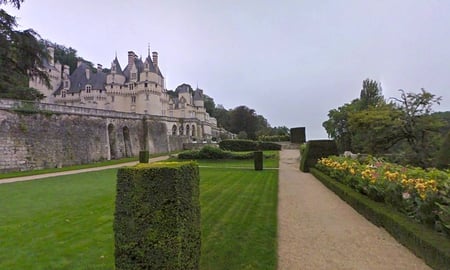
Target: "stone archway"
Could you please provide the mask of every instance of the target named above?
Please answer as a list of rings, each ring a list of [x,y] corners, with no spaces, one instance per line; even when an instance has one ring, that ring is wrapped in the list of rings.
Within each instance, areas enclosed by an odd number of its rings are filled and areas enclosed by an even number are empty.
[[[116,142],[115,129],[113,124],[111,123],[110,123],[107,128],[108,130],[109,151],[110,151],[110,159],[116,159],[117,157],[116,146]]]
[[[190,127],[188,123],[186,126],[186,128],[185,132],[188,137],[190,134]]]
[[[132,149],[131,141],[130,136],[130,132],[128,127],[126,126],[124,126],[122,130],[123,134],[124,143],[125,149],[125,157],[131,157],[133,156]]]

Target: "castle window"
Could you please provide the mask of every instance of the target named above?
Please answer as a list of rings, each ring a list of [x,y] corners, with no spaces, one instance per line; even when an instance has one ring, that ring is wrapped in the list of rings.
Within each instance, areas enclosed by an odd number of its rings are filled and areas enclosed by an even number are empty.
[[[102,90],[99,90],[100,95],[102,92]]]
[[[148,83],[146,83],[148,82],[144,83],[144,87],[148,88],[146,87],[148,87]]]
[[[62,98],[65,98],[66,96],[66,91],[62,91],[62,95],[61,93]]]
[[[136,80],[137,78],[137,73],[132,73],[131,76],[131,80]]]
[[[69,86],[69,81],[67,80],[65,81],[64,82],[64,88],[68,88]]]
[[[113,88],[113,84],[111,84],[111,90]]]
[[[111,96],[111,102],[114,102],[115,98],[115,96]]]
[[[132,103],[136,103],[136,96],[131,96],[131,101]]]
[[[133,90],[134,88],[132,83],[130,83],[129,86],[129,90]]]
[[[86,85],[85,89],[87,93],[90,93],[92,89],[92,86],[90,85]]]
[[[149,100],[149,94],[146,94],[146,100]]]

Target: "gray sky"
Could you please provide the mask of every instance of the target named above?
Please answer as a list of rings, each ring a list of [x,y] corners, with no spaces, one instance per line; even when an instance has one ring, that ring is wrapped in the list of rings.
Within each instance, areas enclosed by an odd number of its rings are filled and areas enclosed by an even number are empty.
[[[307,139],[327,138],[322,122],[328,119],[327,112],[358,97],[363,79],[370,78],[381,82],[385,97],[399,97],[398,89],[415,92],[423,88],[443,98],[441,105],[434,107],[436,111],[450,111],[450,1],[444,0],[308,0],[276,1],[254,0],[183,0],[146,1],[130,0],[79,0],[75,1],[53,0],[25,0],[19,12],[8,6],[8,12],[17,17],[21,28],[33,28],[44,38],[77,50],[79,55],[94,63],[109,67],[116,52],[122,67],[126,66],[127,51],[132,50],[143,57],[147,57],[148,45],[159,54],[159,63],[166,80],[167,89],[174,89],[178,84],[187,83],[201,88],[218,103],[228,109],[246,105],[265,117],[273,127],[284,125],[288,127],[306,126]]]

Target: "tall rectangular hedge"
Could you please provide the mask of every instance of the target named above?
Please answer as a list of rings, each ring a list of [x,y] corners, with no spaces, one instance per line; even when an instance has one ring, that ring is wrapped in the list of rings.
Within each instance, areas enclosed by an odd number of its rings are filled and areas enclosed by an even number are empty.
[[[327,157],[331,155],[337,155],[338,153],[336,144],[334,140],[311,140],[307,142],[306,147],[302,156],[301,157],[300,166],[300,170],[304,172],[309,172],[309,169],[313,167],[317,162],[317,160],[323,157]]]
[[[296,128],[292,128],[290,129],[291,143],[296,143],[301,144],[306,142],[306,140],[305,127],[298,127]]]
[[[201,242],[200,235],[199,171],[197,164],[193,162],[163,162],[150,164],[140,164],[134,167],[119,168],[117,175],[117,193],[114,218],[115,254],[115,264],[117,270],[162,269],[199,269],[200,251]]]

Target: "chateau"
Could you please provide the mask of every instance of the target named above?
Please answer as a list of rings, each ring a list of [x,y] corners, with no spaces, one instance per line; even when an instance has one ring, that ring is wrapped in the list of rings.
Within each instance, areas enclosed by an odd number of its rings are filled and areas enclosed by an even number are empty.
[[[46,87],[41,81],[35,78],[30,79],[29,86],[38,90],[46,96],[43,102],[47,103],[131,113],[156,116],[162,116],[172,119],[167,124],[168,135],[180,135],[205,139],[210,139],[217,136],[218,131],[216,119],[210,116],[206,111],[204,104],[203,90],[197,88],[193,93],[186,84],[176,90],[176,96],[170,96],[165,88],[163,76],[158,64],[158,53],[149,51],[148,55],[144,60],[136,55],[133,51],[128,51],[128,62],[123,70],[116,56],[111,64],[110,71],[105,74],[102,65],[98,64],[97,69],[93,70],[86,63],[79,61],[75,70],[70,75],[69,66],[54,61],[54,48],[48,48],[50,59],[44,62],[44,67],[48,72],[50,78],[51,88]],[[178,119],[176,124],[172,123],[174,118]]]

